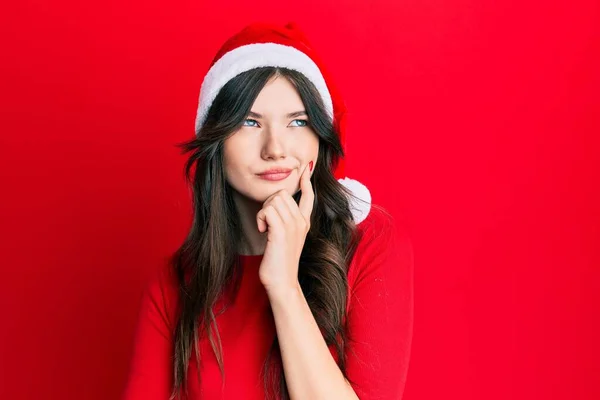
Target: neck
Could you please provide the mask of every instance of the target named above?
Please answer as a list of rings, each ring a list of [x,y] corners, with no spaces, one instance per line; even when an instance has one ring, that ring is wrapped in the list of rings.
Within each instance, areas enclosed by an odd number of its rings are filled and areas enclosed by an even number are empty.
[[[263,254],[266,247],[267,239],[267,232],[263,233],[259,232],[256,220],[256,216],[262,207],[262,204],[254,201],[243,196],[238,193],[234,193],[233,197],[240,220],[242,231],[240,247],[237,253],[244,255],[258,255]]]

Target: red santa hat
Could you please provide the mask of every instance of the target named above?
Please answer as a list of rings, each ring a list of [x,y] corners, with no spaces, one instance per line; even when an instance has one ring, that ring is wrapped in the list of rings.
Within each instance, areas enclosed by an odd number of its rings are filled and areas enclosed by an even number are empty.
[[[291,69],[301,73],[314,84],[322,99],[328,114],[339,135],[343,148],[345,148],[345,120],[346,108],[344,102],[322,62],[303,33],[294,22],[283,26],[266,23],[252,23],[226,41],[218,51],[204,80],[201,87],[195,125],[196,134],[199,134],[209,109],[220,90],[229,80],[242,73],[255,68],[271,66]],[[345,177],[345,160],[341,159],[333,172],[338,181],[352,192],[354,196],[350,198],[350,206],[354,219],[357,224],[363,221],[370,211],[371,199],[369,190],[361,182]]]

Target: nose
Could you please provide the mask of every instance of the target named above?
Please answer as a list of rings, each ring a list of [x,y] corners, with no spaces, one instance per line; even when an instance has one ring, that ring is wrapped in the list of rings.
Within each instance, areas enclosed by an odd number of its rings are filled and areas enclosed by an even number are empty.
[[[286,157],[287,153],[286,146],[282,134],[272,127],[264,129],[264,138],[261,155],[263,159],[268,160],[278,160]]]

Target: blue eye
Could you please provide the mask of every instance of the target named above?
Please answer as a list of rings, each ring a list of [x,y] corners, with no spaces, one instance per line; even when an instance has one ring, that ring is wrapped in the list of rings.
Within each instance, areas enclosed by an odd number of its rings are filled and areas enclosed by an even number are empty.
[[[245,119],[243,125],[244,126],[256,127],[258,126],[258,122],[256,120],[252,119]],[[247,125],[246,122],[247,122],[249,121],[253,123],[255,124]]]
[[[308,125],[308,121],[303,119],[297,119],[292,121],[293,122],[297,122],[302,123],[299,125],[295,125],[299,127],[304,127]]]

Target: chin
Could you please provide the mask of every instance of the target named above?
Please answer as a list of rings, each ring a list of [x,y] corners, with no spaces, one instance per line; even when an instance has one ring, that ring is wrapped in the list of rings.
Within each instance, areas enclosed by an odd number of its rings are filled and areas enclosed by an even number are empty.
[[[278,184],[274,184],[270,183],[268,186],[256,185],[248,190],[239,193],[250,200],[261,203],[263,203],[271,196],[280,190],[285,189],[292,195],[300,189],[297,184],[295,188],[282,182]]]

